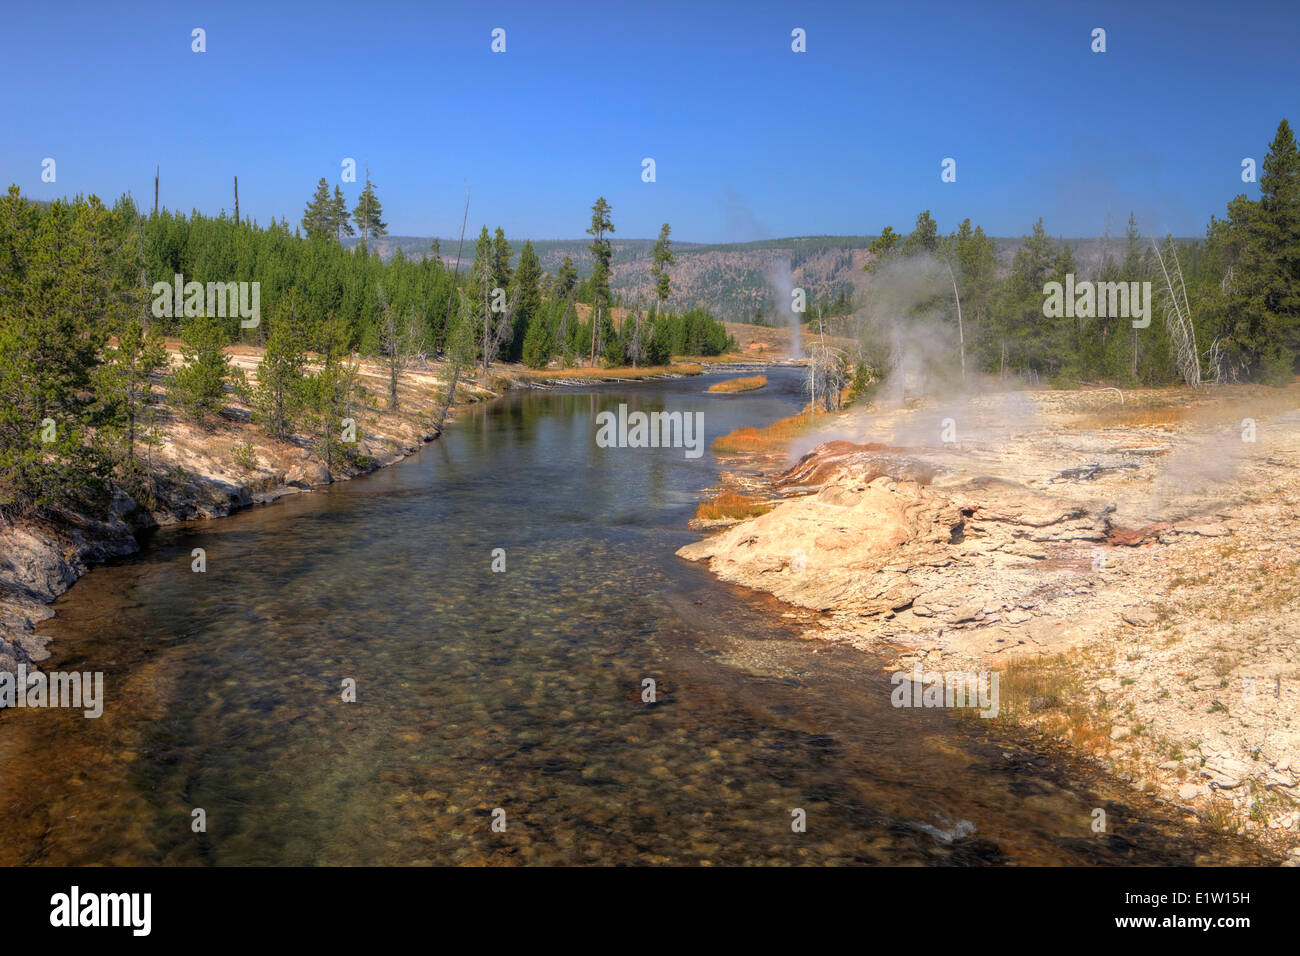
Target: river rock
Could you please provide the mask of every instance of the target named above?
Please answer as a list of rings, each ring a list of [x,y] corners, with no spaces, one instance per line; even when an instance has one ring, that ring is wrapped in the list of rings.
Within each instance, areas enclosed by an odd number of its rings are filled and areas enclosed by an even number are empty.
[[[286,471],[284,477],[284,483],[291,486],[303,488],[309,488],[330,483],[330,472],[321,464],[313,461],[305,460],[290,466]]]

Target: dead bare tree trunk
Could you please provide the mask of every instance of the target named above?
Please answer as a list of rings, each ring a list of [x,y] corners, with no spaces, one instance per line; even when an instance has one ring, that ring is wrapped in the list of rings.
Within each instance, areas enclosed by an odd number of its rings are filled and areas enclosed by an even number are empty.
[[[964,346],[964,332],[959,294],[953,271],[950,264],[945,261],[952,283],[957,311],[957,317],[959,328],[959,340],[962,380],[964,384],[966,380],[966,368]]]
[[[632,365],[634,369],[638,367],[641,350],[641,334],[642,320],[641,303],[638,299],[634,320],[634,328],[631,346]]]
[[[1175,243],[1170,238],[1167,242],[1173,269],[1172,277],[1158,245],[1153,240],[1153,247],[1165,281],[1166,295],[1163,302],[1164,322],[1174,349],[1176,365],[1185,383],[1194,389],[1200,386],[1199,352],[1196,345],[1195,332]]]
[[[555,336],[555,342],[561,357],[562,367],[568,367],[568,349],[567,336],[568,316],[576,294],[576,286],[570,292],[565,302]]]
[[[406,364],[407,358],[405,351],[405,330],[401,328],[393,308],[387,308],[385,312],[382,330],[384,347],[389,373],[389,410],[396,410],[399,406],[398,390],[400,375]]]
[[[457,362],[453,367],[453,373],[447,393],[447,396],[442,407],[437,421],[435,425],[435,433],[440,436],[443,430],[446,417],[451,406],[454,402],[455,391],[457,386],[461,371],[461,366]]]
[[[451,307],[455,292],[464,237],[467,221],[470,198],[470,191],[467,186],[465,206],[461,231],[457,251],[456,264],[453,274],[453,279],[450,287],[444,325],[444,331],[449,331],[451,326]]]
[[[517,288],[513,300],[508,303],[506,308],[499,312],[494,312],[493,303],[495,297],[488,288],[489,277],[486,268],[483,272],[480,291],[484,305],[483,318],[482,359],[484,376],[488,372],[492,358],[496,356],[502,344],[509,340],[512,333],[512,321],[521,297],[521,290]],[[499,317],[494,324],[493,314]]]

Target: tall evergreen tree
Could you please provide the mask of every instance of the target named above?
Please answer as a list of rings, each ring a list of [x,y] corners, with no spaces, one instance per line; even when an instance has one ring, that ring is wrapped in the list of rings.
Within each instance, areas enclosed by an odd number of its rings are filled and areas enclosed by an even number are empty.
[[[333,236],[334,207],[330,195],[326,179],[321,177],[312,198],[305,208],[301,223],[303,232],[308,239]]]
[[[265,351],[258,367],[255,387],[253,393],[254,418],[266,427],[268,434],[282,441],[292,436],[302,398],[302,381],[305,364],[299,298],[295,288],[270,320],[270,328]]]
[[[914,230],[903,243],[903,253],[908,256],[923,253],[932,254],[936,252],[939,242],[936,222],[932,218],[928,209],[918,215]]]
[[[510,339],[513,333],[512,322],[517,302],[506,299],[507,289],[494,284],[497,276],[497,251],[484,225],[476,244],[474,262],[471,268],[470,284],[477,300],[478,312],[480,319],[480,340],[483,371],[487,372],[491,362],[497,359],[501,346]]]
[[[157,329],[147,332],[139,320],[132,318],[118,321],[114,333],[114,341],[104,350],[104,361],[98,370],[96,390],[101,402],[107,407],[112,427],[121,437],[118,470],[129,490],[135,493],[139,471],[138,450],[140,445],[149,446],[153,438],[155,395],[152,387],[153,377],[168,367],[168,361],[164,338]]]
[[[378,199],[367,166],[365,184],[352,215],[356,228],[361,231],[363,246],[371,235],[378,237],[387,234],[387,226],[382,220],[382,206]]]
[[[868,246],[868,252],[872,257],[864,267],[864,271],[874,272],[897,252],[902,237],[893,230],[892,226],[885,226],[880,235]]]
[[[133,304],[125,294],[124,272],[113,260],[123,247],[110,215],[98,198],[55,201],[43,210],[21,198],[15,185],[0,203],[0,513],[16,514],[66,504],[69,497],[98,497],[112,461],[101,443],[92,440],[104,422],[103,406],[95,401],[96,376],[109,329],[133,317]]]
[[[606,234],[615,231],[610,216],[611,208],[605,197],[599,197],[592,207],[591,227],[586,231],[594,237],[589,249],[595,263],[591,282],[592,292],[592,321],[591,364],[595,364],[598,342],[603,342],[603,332],[602,319],[606,317],[610,301],[610,289],[609,284],[612,271],[612,245]]]
[[[331,204],[331,233],[341,245],[344,238],[355,235],[355,231],[350,221],[350,215],[348,211],[346,201],[339,187],[336,183]]]
[[[472,305],[480,323],[480,333],[484,317],[489,315],[492,297],[491,292],[495,280],[492,241],[487,227],[483,226],[475,244],[474,258],[469,272],[469,286]]]
[[[510,261],[513,251],[501,227],[497,227],[493,240],[492,255],[492,280],[495,288],[507,289],[510,285],[511,277]]]
[[[1293,359],[1300,354],[1300,152],[1288,120],[1282,119],[1262,165],[1263,172],[1260,177],[1260,202],[1264,243],[1271,253],[1271,267],[1263,271],[1265,284],[1264,303],[1269,322],[1276,334],[1284,354]]]
[[[565,300],[572,294],[578,282],[578,272],[571,258],[566,256],[557,271],[554,286],[554,298],[561,300]]]
[[[664,223],[653,248],[651,272],[653,276],[657,307],[655,311],[661,311],[664,303],[669,297],[671,288],[668,268],[676,263],[671,247],[669,223]]]
[[[1258,379],[1278,384],[1289,381],[1295,370],[1296,357],[1300,354],[1300,156],[1289,121],[1282,119],[1264,161],[1259,182],[1260,200],[1251,202],[1243,193],[1228,203],[1228,220],[1211,224],[1211,237],[1223,251],[1227,272],[1216,306],[1221,337],[1228,339]]]
[[[546,316],[543,310],[540,284],[542,275],[541,266],[531,241],[526,241],[520,252],[518,265],[513,278],[514,289],[511,297],[517,302],[512,340],[511,358],[521,359],[527,338],[527,332],[535,324],[546,325]]]
[[[994,332],[998,343],[996,362],[1000,375],[1004,376],[1011,370],[1026,370],[1036,375],[1044,369],[1040,347],[1047,330],[1043,309],[1043,287],[1052,277],[1057,258],[1053,242],[1047,235],[1040,218],[1015,254],[1010,274],[1000,287]]]
[[[195,421],[204,424],[223,408],[225,387],[230,375],[229,358],[224,351],[226,338],[218,319],[204,316],[189,319],[182,336],[181,353],[183,365],[172,372],[170,394],[179,406]]]

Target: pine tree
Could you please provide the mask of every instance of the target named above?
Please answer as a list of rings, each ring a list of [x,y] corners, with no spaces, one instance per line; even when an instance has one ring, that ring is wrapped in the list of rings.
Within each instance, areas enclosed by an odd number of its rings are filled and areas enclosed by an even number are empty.
[[[552,354],[551,338],[544,315],[538,314],[528,324],[521,351],[521,360],[531,368],[538,369],[546,367]]]
[[[379,346],[381,355],[389,372],[389,410],[396,410],[399,406],[399,385],[401,373],[409,363],[411,339],[414,333],[412,315],[389,303],[381,285],[377,291],[379,306]]]
[[[1282,119],[1262,166],[1263,171],[1260,177],[1260,204],[1263,222],[1263,240],[1271,252],[1272,267],[1266,271],[1265,309],[1283,350],[1294,356],[1300,354],[1300,152],[1288,120]]]
[[[334,211],[326,179],[321,177],[312,198],[305,208],[301,222],[302,230],[308,239],[319,237],[331,237]]]
[[[578,272],[571,258],[566,256],[556,273],[553,297],[559,300],[566,300],[573,293],[578,281]]]
[[[105,349],[103,363],[98,370],[95,392],[108,410],[114,431],[119,435],[118,469],[129,489],[135,491],[139,469],[137,446],[150,446],[155,418],[151,413],[156,400],[152,387],[153,377],[169,366],[164,338],[159,331],[146,332],[141,322],[127,318],[116,325],[113,344]]]
[[[371,235],[378,237],[387,234],[387,226],[382,220],[382,206],[377,198],[373,184],[370,179],[368,167],[367,167],[365,184],[352,215],[355,226],[361,231],[363,247]]]
[[[265,351],[257,371],[257,379],[253,394],[254,419],[265,425],[269,435],[282,441],[292,436],[302,399],[302,382],[306,358],[304,352],[299,300],[296,288],[292,290],[278,313],[272,317]]]
[[[485,298],[480,289],[486,283],[490,293],[493,279],[493,266],[491,237],[486,226],[483,226],[475,243],[474,256],[469,272],[469,285],[472,304],[477,314],[481,315],[490,302],[490,295]]]
[[[331,204],[331,216],[332,234],[341,246],[344,238],[355,235],[355,231],[351,223],[345,199],[339,187],[336,183]]]
[[[517,301],[512,340],[512,358],[521,358],[527,341],[527,331],[531,330],[534,324],[543,321],[541,287],[542,269],[531,241],[526,241],[520,252],[518,266],[514,274],[512,298]]]
[[[224,351],[226,339],[218,320],[210,317],[195,317],[189,319],[182,336],[181,355],[184,364],[172,372],[170,379],[170,394],[174,402],[192,419],[203,424],[223,408],[225,387],[230,375],[229,358]]]
[[[597,343],[603,340],[603,328],[602,321],[609,307],[610,297],[609,283],[612,270],[612,246],[605,234],[615,231],[610,216],[611,208],[605,197],[599,197],[592,207],[592,225],[587,231],[594,238],[589,250],[595,263],[591,282],[592,292],[592,337],[590,361],[594,367],[597,351]]]
[[[999,349],[996,363],[1002,376],[1015,369],[1027,370],[1036,376],[1042,368],[1041,344],[1047,331],[1046,322],[1043,312],[1043,286],[1050,278],[1057,257],[1052,240],[1047,236],[1041,218],[1034,225],[1031,235],[1024,239],[1014,258],[1010,275],[1000,286],[996,314],[995,334]]]
[[[662,310],[663,304],[670,296],[670,280],[667,268],[675,264],[675,258],[671,249],[670,228],[669,223],[663,223],[658,238],[653,248],[651,272],[654,279],[654,285],[656,297],[656,311]]]
[[[960,224],[956,233],[950,236],[949,241],[955,263],[955,268],[965,326],[964,333],[968,351],[988,353],[991,348],[989,322],[992,295],[996,277],[995,243],[977,226],[972,230],[969,217]]]
[[[498,227],[495,231],[492,249],[492,280],[495,288],[507,289],[510,285],[511,277],[510,259],[513,253],[502,228]]]
[[[868,246],[868,251],[872,258],[864,266],[864,271],[874,272],[896,253],[902,237],[893,230],[892,226],[886,226],[878,237]]]
[[[339,320],[331,316],[318,326],[316,350],[324,360],[317,374],[305,376],[299,386],[304,423],[313,437],[313,452],[332,475],[335,468],[347,462],[361,460],[355,441],[344,441],[345,423],[351,418],[355,429],[353,401],[359,387],[359,366],[348,358],[349,346],[346,326]]]
[[[480,341],[483,372],[487,372],[491,362],[497,359],[501,345],[509,340],[513,333],[512,322],[518,299],[501,302],[506,292],[505,288],[494,284],[497,277],[498,253],[484,225],[476,244],[474,262],[471,268],[470,283],[476,298],[475,304],[480,318]]]
[[[1281,385],[1294,375],[1296,358],[1300,353],[1300,155],[1289,121],[1282,119],[1264,160],[1259,182],[1260,200],[1251,203],[1243,194],[1228,204],[1229,218],[1221,232],[1230,268],[1226,296],[1230,301],[1225,312],[1234,317],[1232,336],[1247,354],[1258,380]]]
[[[921,253],[933,254],[938,249],[938,241],[937,224],[932,218],[928,209],[918,215],[914,230],[903,243],[903,255],[915,255]]]
[[[472,306],[477,317],[479,327],[476,339],[480,346],[484,345],[490,324],[493,272],[492,240],[487,228],[484,224],[476,241],[473,261],[469,275],[469,284]]]
[[[0,203],[0,513],[20,513],[64,505],[70,497],[103,502],[111,459],[93,436],[105,423],[104,406],[96,401],[95,386],[108,329],[130,316],[133,307],[125,293],[124,271],[114,259],[122,244],[109,213],[98,199],[57,200],[42,210],[22,199],[14,186]]]

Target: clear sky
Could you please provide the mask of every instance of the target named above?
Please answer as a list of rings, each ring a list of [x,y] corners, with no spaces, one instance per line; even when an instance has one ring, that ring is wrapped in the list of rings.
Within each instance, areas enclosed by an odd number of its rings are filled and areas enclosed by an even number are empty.
[[[319,177],[338,183],[344,156],[369,165],[392,234],[456,235],[466,186],[472,187],[470,227],[502,225],[511,239],[582,237],[596,196],[609,198],[618,237],[653,237],[666,220],[679,241],[741,241],[790,235],[875,233],[888,224],[906,233],[920,210],[929,207],[945,233],[965,215],[994,235],[1021,235],[1040,214],[1054,236],[1099,235],[1110,217],[1118,234],[1132,208],[1147,234],[1198,235],[1234,194],[1258,191],[1240,180],[1243,156],[1261,160],[1282,116],[1300,124],[1300,2],[1257,2],[866,2],[522,2],[215,2],[52,2],[7,2],[0,30],[6,104],[0,141],[0,178],[36,198],[94,192],[107,199],[127,191],[151,205],[155,163],[162,167],[162,204],[212,213],[232,208],[231,177],[239,175],[241,212],[262,221],[287,216],[295,226]],[[940,162],[957,159],[957,182],[940,182]],[[791,30],[806,29],[807,53],[791,52]],[[194,27],[206,29],[207,53],[191,52]],[[491,30],[506,30],[506,53],[491,52]],[[56,183],[41,182],[43,158],[56,159]],[[1095,27],[1106,29],[1106,53],[1090,51]],[[644,157],[656,161],[657,182],[641,182]],[[360,187],[342,184],[351,204]]]

